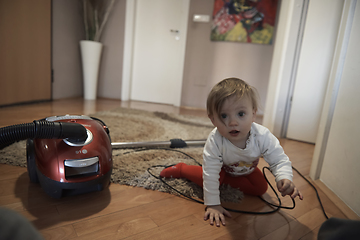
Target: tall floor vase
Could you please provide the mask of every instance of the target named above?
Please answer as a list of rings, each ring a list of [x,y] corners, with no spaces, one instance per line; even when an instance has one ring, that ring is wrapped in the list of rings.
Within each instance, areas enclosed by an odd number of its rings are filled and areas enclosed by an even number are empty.
[[[102,44],[98,42],[86,40],[82,40],[80,43],[81,54],[83,71],[83,77],[84,95],[84,99],[89,100],[95,100],[97,96],[98,77],[102,50]]]

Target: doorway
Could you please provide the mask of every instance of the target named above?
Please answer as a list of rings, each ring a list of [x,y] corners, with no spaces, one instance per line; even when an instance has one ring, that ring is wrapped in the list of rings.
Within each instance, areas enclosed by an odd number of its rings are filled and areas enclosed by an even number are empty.
[[[294,88],[293,92],[289,99],[291,105],[291,109],[288,118],[288,124],[286,133],[286,137],[292,139],[311,143],[315,143],[318,131],[319,124],[329,77],[333,61],[333,57],[337,40],[340,21],[342,16],[343,2],[339,1],[333,1],[330,3],[327,1],[309,1],[308,11],[307,12],[305,28],[298,60]]]
[[[130,23],[131,17],[127,16],[126,29],[126,34],[132,33],[133,39],[131,44],[131,40],[125,41],[125,49],[131,48],[133,50],[127,52],[124,62],[131,61],[132,64],[128,64],[127,69],[124,68],[122,98],[122,100],[132,100],[159,103],[180,106],[182,84],[186,41],[187,26],[190,0],[155,0],[151,1],[145,0],[136,0],[131,10],[133,14],[133,24]],[[127,8],[127,14],[131,14]],[[128,95],[128,99],[124,95]]]

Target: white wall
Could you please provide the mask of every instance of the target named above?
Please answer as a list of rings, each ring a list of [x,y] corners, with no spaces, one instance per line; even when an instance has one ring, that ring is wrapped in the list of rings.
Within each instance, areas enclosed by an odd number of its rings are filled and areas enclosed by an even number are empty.
[[[72,0],[52,0],[52,28],[53,32],[52,41],[52,57],[54,73],[54,80],[52,89],[53,93],[53,99],[79,97],[83,95],[83,86],[82,71],[79,41],[85,39],[85,34],[80,2]],[[121,86],[123,46],[124,36],[125,8],[125,0],[116,0],[114,6],[112,13],[110,15],[100,42],[104,43],[100,68],[98,88],[98,96],[102,97],[120,99],[121,93]]]
[[[346,1],[350,7],[356,7],[347,48],[346,55],[341,74],[341,69],[332,73],[340,77],[339,86],[334,110],[329,131],[328,139],[324,149],[324,156],[320,176],[320,180],[330,189],[335,193],[356,213],[360,216],[360,193],[359,189],[360,183],[360,163],[359,158],[360,128],[359,124],[360,112],[360,96],[359,92],[360,86],[360,51],[358,45],[360,41],[360,3],[355,1]],[[328,116],[324,115],[321,120],[324,126],[328,120]],[[328,95],[333,95],[335,89],[328,90]],[[317,144],[315,151],[319,151],[321,144]],[[345,39],[343,46],[347,44]],[[317,163],[315,158],[313,165]],[[351,8],[348,14],[351,15]],[[341,67],[341,58],[339,64]],[[314,158],[318,155],[315,153]]]
[[[85,33],[81,14],[78,1],[68,0],[53,0],[52,5],[52,65],[54,72],[54,80],[52,88],[53,99],[57,99],[75,97],[81,96],[83,87],[81,62],[79,41],[85,39]]]
[[[116,99],[120,99],[121,95],[121,88],[123,65],[124,43],[125,14],[126,4],[126,0],[116,0],[111,13],[109,17],[100,40],[103,44],[103,48],[98,81],[98,97],[111,98]]]
[[[205,108],[206,96],[214,84],[226,77],[235,76],[242,78],[258,89],[263,107],[266,98],[269,75],[273,50],[273,45],[225,42],[210,42],[211,23],[192,23],[193,14],[203,14],[212,16],[214,1],[206,0],[191,0],[188,31],[187,45],[182,92],[181,105],[201,108]],[[55,75],[53,86],[53,98],[57,99],[81,96],[83,91],[82,74],[79,41],[85,38],[84,28],[78,1],[68,0],[53,0],[53,64]],[[101,97],[128,100],[129,96],[130,61],[128,56],[132,49],[130,42],[131,38],[125,28],[125,18],[131,21],[133,16],[126,16],[127,9],[133,7],[135,0],[116,0],[113,11],[110,16],[101,40],[104,45],[101,62],[99,75],[98,96]],[[124,41],[128,47],[124,49]],[[124,82],[125,88],[120,87]]]
[[[238,77],[243,79],[258,90],[260,97],[262,107],[264,107],[268,86],[272,55],[273,55],[274,44],[269,45],[261,44],[232,42],[210,41],[211,21],[207,22],[193,22],[192,18],[194,14],[208,15],[212,16],[214,5],[214,1],[204,0],[190,0],[190,6],[185,61],[181,105],[199,108],[205,108],[207,96],[213,86],[224,78],[231,77]],[[257,113],[262,114],[263,108]],[[275,43],[277,40],[277,36],[275,36]],[[277,25],[274,30],[277,31]]]

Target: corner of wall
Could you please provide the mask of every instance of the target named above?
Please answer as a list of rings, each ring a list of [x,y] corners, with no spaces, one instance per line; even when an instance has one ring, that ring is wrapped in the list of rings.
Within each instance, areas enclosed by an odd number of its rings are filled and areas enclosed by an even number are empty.
[[[272,62],[270,73],[270,76],[267,94],[265,110],[264,111],[263,125],[269,129],[275,136],[279,137],[281,132],[277,131],[276,133],[276,121],[278,109],[278,104],[280,92],[280,87],[282,79],[283,72],[285,59],[285,53],[287,45],[288,40],[289,28],[290,28],[289,24],[291,16],[291,10],[292,6],[289,1],[282,1],[281,3],[279,20],[277,28],[276,37]]]

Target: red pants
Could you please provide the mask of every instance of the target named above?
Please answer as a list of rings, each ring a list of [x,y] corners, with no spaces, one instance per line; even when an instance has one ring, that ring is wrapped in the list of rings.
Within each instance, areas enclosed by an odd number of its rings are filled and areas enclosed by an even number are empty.
[[[238,189],[244,193],[248,195],[261,196],[267,191],[268,185],[262,173],[259,168],[256,168],[251,174],[243,176],[234,177],[227,173],[222,169],[220,173],[220,184],[227,184],[234,188]],[[202,187],[203,185],[203,179],[202,175],[203,171],[201,166],[187,165],[184,164],[181,169],[181,176],[193,182]]]

